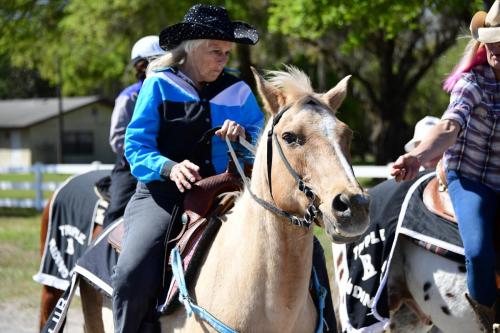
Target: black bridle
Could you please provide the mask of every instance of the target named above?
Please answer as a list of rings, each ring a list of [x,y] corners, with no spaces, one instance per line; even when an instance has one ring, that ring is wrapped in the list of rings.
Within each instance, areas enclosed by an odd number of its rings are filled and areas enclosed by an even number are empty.
[[[280,110],[273,120],[271,128],[268,133],[267,140],[267,165],[268,183],[271,196],[273,200],[271,174],[273,150],[273,141],[276,146],[278,153],[290,174],[293,176],[297,183],[299,190],[305,194],[309,201],[309,205],[303,217],[299,217],[281,209],[274,203],[268,202],[258,197],[251,191],[250,186],[248,186],[249,193],[256,202],[264,208],[272,212],[277,215],[287,218],[292,224],[303,227],[310,228],[315,221],[320,211],[316,204],[316,195],[312,189],[305,184],[303,180],[292,167],[285,155],[274,131],[274,129],[282,117],[285,112],[289,110],[291,106],[287,106]]]

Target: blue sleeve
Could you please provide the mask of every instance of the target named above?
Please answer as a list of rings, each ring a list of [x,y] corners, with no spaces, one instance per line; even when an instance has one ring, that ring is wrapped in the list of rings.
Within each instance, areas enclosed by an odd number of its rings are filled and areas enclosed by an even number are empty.
[[[132,174],[140,181],[146,183],[155,180],[162,180],[161,173],[163,167],[165,163],[173,163],[169,159],[159,153],[157,145],[157,140],[160,124],[160,118],[158,108],[161,104],[163,99],[159,85],[159,78],[152,77],[145,80],[138,97],[132,118],[127,128],[125,136],[125,155],[130,165]]]
[[[255,145],[257,144],[264,125],[264,115],[259,106],[255,97],[253,93],[250,93],[247,99],[242,107],[243,109],[243,113],[246,117],[245,118],[245,123],[241,124],[245,129],[245,130],[251,137],[251,143]],[[240,149],[244,152],[243,155],[243,159],[248,163],[253,164],[254,155],[243,147]]]
[[[253,93],[250,93],[243,107],[243,114],[247,115],[245,124],[243,125],[246,131],[251,135],[252,139],[252,144],[256,144],[258,141],[260,135],[263,128],[264,122],[264,116],[261,110]]]

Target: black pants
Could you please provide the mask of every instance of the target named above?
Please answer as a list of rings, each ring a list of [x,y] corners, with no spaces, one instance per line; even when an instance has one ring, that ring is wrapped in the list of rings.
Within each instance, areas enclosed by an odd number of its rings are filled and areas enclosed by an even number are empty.
[[[332,297],[330,288],[329,283],[329,279],[326,267],[326,263],[323,249],[318,239],[314,236],[313,251],[313,265],[315,269],[320,283],[323,287],[327,289],[327,293],[325,301],[324,317],[324,321],[323,332],[337,332],[337,328],[335,314],[333,306]]]
[[[123,216],[127,204],[135,191],[137,182],[136,178],[131,174],[129,165],[124,163],[123,161],[119,159],[111,173],[111,184],[109,189],[111,198],[103,223],[104,228],[117,219]]]

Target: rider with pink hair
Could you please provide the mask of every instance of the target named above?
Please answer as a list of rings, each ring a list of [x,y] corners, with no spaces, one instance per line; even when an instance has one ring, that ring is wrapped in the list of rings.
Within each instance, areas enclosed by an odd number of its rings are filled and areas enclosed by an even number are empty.
[[[491,333],[495,315],[496,288],[495,275],[495,253],[493,243],[495,213],[499,203],[500,181],[500,0],[496,0],[488,13],[481,11],[473,16],[470,27],[473,39],[469,44],[462,59],[445,82],[444,89],[451,93],[450,104],[441,119],[415,149],[399,157],[393,165],[391,173],[397,181],[415,179],[421,165],[442,156],[448,187],[464,247],[467,273],[467,282],[470,295],[466,295],[486,331]]]

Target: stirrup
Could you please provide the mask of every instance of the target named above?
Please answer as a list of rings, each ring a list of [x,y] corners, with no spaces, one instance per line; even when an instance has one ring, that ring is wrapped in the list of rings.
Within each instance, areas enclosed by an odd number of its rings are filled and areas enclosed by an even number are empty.
[[[493,322],[483,310],[481,307],[481,305],[471,298],[468,294],[469,293],[465,293],[465,296],[477,318],[480,325],[483,331],[489,333],[495,333],[499,332],[499,325]]]

